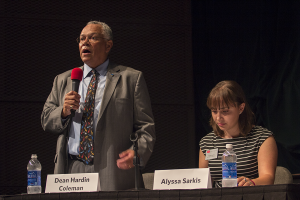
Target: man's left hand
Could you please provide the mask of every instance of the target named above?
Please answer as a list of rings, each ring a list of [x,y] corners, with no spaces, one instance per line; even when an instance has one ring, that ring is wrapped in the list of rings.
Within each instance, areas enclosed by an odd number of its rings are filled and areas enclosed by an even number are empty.
[[[125,170],[132,169],[130,168],[134,167],[133,162],[133,158],[135,153],[134,152],[132,149],[127,149],[129,150],[123,151],[123,152],[119,154],[120,159],[117,160],[117,164],[118,168]]]

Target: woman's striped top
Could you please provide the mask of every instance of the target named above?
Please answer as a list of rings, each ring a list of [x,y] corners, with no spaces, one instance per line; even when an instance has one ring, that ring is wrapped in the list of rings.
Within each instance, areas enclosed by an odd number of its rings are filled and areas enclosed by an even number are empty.
[[[205,156],[207,150],[218,148],[218,158],[216,159],[209,160],[209,166],[211,175],[214,181],[220,182],[222,179],[222,155],[226,148],[225,149],[226,144],[233,144],[233,150],[237,156],[237,177],[244,176],[248,178],[253,179],[258,177],[258,165],[257,158],[258,152],[262,144],[269,136],[273,135],[273,133],[265,128],[259,126],[255,126],[246,137],[240,137],[228,139],[224,139],[215,135],[213,131],[202,138],[199,144],[202,151]]]

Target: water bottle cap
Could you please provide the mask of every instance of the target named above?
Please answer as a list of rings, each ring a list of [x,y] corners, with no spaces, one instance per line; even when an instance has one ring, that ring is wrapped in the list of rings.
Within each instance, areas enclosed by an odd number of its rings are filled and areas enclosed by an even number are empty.
[[[232,144],[226,144],[226,149],[232,149],[233,148]]]
[[[33,154],[32,153],[31,158],[37,158],[37,154]]]

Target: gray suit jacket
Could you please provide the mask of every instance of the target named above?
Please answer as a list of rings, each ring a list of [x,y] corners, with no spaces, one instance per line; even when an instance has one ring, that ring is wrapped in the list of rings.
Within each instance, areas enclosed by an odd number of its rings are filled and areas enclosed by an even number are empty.
[[[106,83],[102,102],[99,113],[96,132],[94,138],[94,150],[95,154],[94,161],[94,171],[99,173],[100,179],[101,190],[111,191],[112,190],[122,190],[134,188],[134,168],[127,170],[122,170],[117,167],[116,161],[119,157],[119,153],[127,149],[132,148],[132,143],[129,138],[131,133],[138,133],[139,137],[138,142],[138,153],[141,159],[141,165],[145,166],[153,150],[155,139],[155,130],[151,104],[147,88],[142,72],[123,66],[109,63],[106,79]],[[54,173],[59,174],[68,173],[68,168],[67,148],[69,127],[71,123],[69,118],[63,125],[61,119],[61,114],[63,107],[65,94],[72,90],[72,82],[70,78],[71,70],[56,76],[54,81],[52,90],[44,106],[41,118],[41,123],[44,130],[51,133],[59,134],[57,142],[55,160],[54,158],[55,166]]]

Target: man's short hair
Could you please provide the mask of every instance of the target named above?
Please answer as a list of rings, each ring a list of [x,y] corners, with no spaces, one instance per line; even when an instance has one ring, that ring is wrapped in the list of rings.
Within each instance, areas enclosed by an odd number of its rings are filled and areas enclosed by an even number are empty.
[[[87,25],[92,24],[98,24],[102,26],[102,34],[104,35],[105,39],[112,40],[113,40],[113,36],[111,28],[105,23],[104,22],[96,21],[89,21],[87,24]]]

